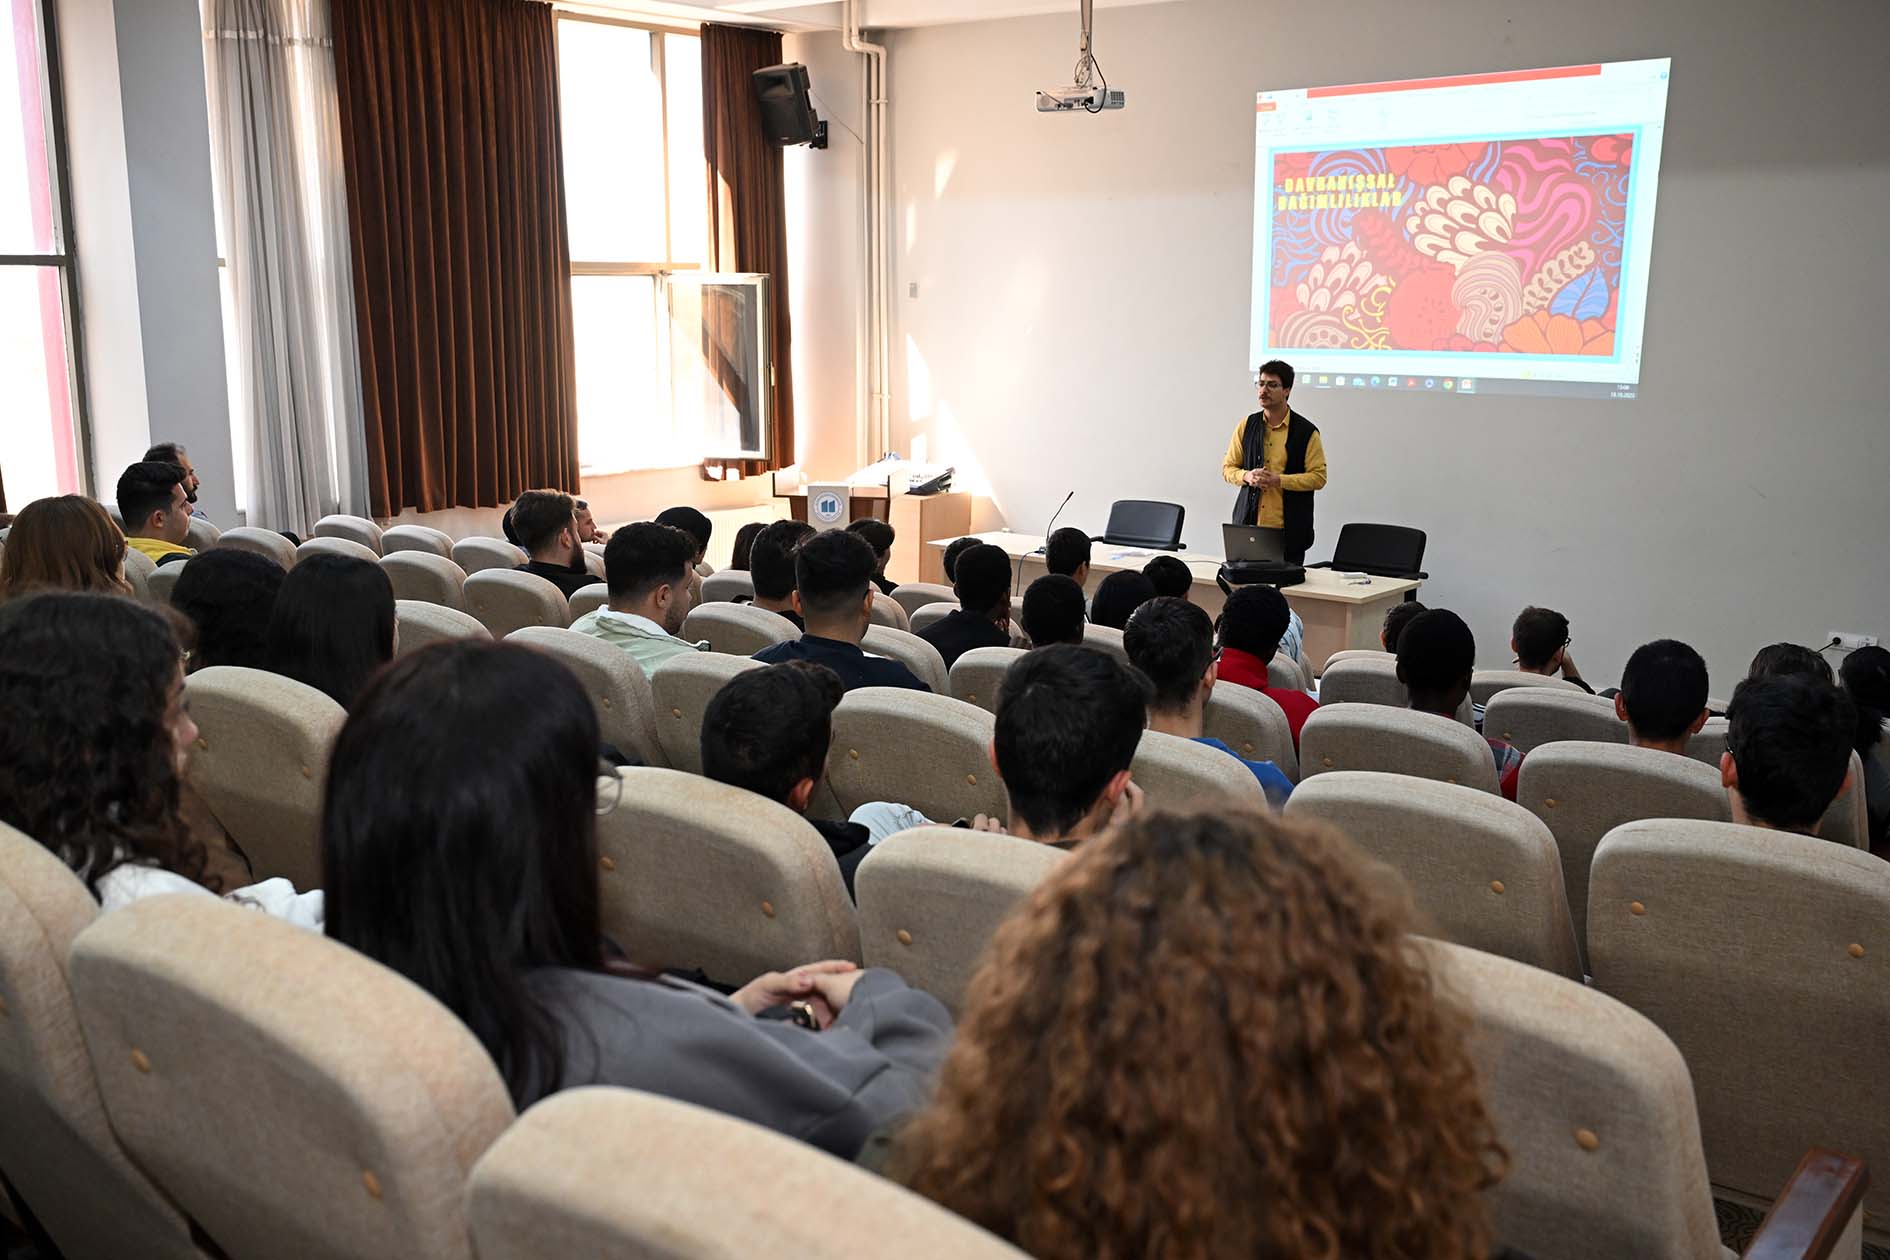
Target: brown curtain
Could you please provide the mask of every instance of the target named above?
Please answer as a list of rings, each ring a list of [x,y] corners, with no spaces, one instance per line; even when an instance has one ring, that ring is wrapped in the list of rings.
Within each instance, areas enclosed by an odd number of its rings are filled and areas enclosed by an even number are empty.
[[[549,5],[518,0],[334,0],[334,42],[344,149],[372,511],[377,515],[460,506],[493,507],[536,485],[577,490],[578,474],[568,245],[565,224],[555,20]]]
[[[766,139],[752,81],[753,71],[782,61],[782,40],[779,32],[709,24],[701,28],[703,134],[708,176],[710,265],[711,270],[766,273],[771,277],[770,335],[773,371],[769,394],[769,460],[715,461],[749,476],[793,463],[795,455],[784,182],[782,150]],[[718,345],[725,340],[715,329],[715,312],[704,302],[705,341]],[[739,389],[730,388],[731,397],[740,398]]]

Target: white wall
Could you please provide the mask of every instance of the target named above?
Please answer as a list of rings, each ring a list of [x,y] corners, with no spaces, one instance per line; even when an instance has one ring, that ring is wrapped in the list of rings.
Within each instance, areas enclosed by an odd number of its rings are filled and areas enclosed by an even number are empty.
[[[1187,504],[1190,543],[1214,548],[1233,496],[1217,469],[1233,423],[1254,407],[1247,369],[1255,90],[1665,55],[1674,58],[1640,399],[1634,402],[1297,393],[1294,400],[1322,428],[1334,475],[1317,506],[1321,557],[1347,519],[1404,522],[1429,530],[1427,602],[1459,609],[1477,632],[1483,664],[1505,664],[1509,620],[1528,601],[1559,607],[1574,621],[1574,654],[1591,677],[1612,682],[1635,644],[1662,634],[1688,638],[1708,656],[1716,695],[1730,690],[1756,646],[1781,638],[1816,643],[1832,628],[1889,636],[1890,436],[1881,387],[1890,263],[1880,226],[1890,189],[1890,78],[1881,73],[1890,9],[1876,0],[1671,0],[1667,3],[1466,0],[1420,7],[1380,0],[1282,10],[1241,0],[1195,0],[1099,14],[1095,50],[1128,110],[1095,117],[1038,116],[1032,91],[1067,80],[1077,38],[1074,15],[930,28],[891,36],[895,171],[899,210],[896,442],[986,479],[1013,528],[1034,532],[1070,487],[1078,492],[1065,520],[1099,530],[1112,499],[1155,496]]]

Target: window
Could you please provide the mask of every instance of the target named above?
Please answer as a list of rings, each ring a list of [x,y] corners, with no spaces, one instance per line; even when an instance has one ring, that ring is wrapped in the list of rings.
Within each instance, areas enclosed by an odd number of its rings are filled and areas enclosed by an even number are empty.
[[[43,0],[12,0],[0,29],[0,380],[7,382],[6,421],[0,456],[8,502],[13,510],[37,497],[85,491],[89,459],[79,381],[75,373],[77,328],[73,313],[73,255],[66,228],[70,209],[52,6]]]

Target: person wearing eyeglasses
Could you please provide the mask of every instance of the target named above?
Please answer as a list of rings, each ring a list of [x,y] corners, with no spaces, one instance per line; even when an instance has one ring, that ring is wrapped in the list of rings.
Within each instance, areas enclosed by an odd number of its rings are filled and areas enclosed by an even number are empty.
[[[1273,359],[1260,366],[1255,386],[1261,408],[1236,425],[1223,461],[1223,478],[1228,484],[1240,487],[1231,521],[1236,524],[1285,530],[1285,558],[1292,564],[1301,564],[1314,537],[1314,493],[1326,487],[1329,473],[1319,430],[1289,405],[1296,373],[1290,364]]]
[[[1510,645],[1519,670],[1551,677],[1562,677],[1591,695],[1595,690],[1583,679],[1569,652],[1571,641],[1569,620],[1562,614],[1551,609],[1529,606],[1520,613],[1513,624]]]

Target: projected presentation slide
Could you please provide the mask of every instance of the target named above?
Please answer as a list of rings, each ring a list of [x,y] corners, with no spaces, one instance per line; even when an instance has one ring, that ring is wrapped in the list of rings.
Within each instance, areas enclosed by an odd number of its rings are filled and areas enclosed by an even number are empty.
[[[1293,363],[1301,387],[1469,393],[1531,393],[1633,398],[1640,378],[1643,330],[1669,61],[1657,59],[1258,93],[1257,102],[1256,199],[1251,367],[1276,357]]]

